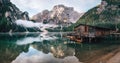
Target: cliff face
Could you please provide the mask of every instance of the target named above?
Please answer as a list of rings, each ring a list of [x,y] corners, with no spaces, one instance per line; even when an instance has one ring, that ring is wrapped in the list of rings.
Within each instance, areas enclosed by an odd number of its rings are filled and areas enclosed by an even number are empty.
[[[76,24],[77,24],[77,25],[82,23],[85,24],[85,23],[89,25],[93,25],[100,26],[104,27],[104,26],[108,27],[112,28],[110,27],[115,28],[116,22],[118,26],[120,23],[120,3],[119,5],[120,1],[118,0],[102,0],[101,4],[91,9],[87,12],[78,20]],[[120,28],[119,26],[116,27]]]
[[[27,12],[23,12],[18,9],[15,5],[10,2],[10,0],[0,0],[0,32],[6,32],[10,30],[11,29],[13,29],[15,24],[14,25],[15,20],[20,19],[30,20],[29,19],[29,17]]]
[[[38,14],[33,16],[33,20],[37,21],[38,22],[42,22],[45,23],[43,22],[54,24],[65,23],[63,22],[68,23],[75,23],[81,16],[82,15],[84,14],[81,14],[75,11],[74,8],[70,7],[67,7],[63,5],[56,5],[56,7],[55,5],[51,11],[45,10],[43,12],[39,13]]]

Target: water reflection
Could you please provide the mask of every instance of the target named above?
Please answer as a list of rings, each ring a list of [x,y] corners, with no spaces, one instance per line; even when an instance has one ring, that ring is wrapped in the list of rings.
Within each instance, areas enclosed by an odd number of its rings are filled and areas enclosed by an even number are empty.
[[[75,63],[73,62],[78,63],[80,63],[76,57],[74,56],[70,56],[66,57],[63,59],[55,58],[52,53],[50,53],[46,54],[41,51],[39,51],[35,49],[31,46],[30,45],[29,52],[25,53],[24,52],[19,55],[14,61],[11,62],[14,63]],[[24,58],[23,59],[23,57],[24,57]],[[21,62],[21,60],[22,60],[22,61]]]
[[[18,45],[24,45],[29,44],[35,42],[43,42],[45,40],[53,40],[57,39],[57,37],[53,35],[48,34],[50,35],[47,34],[47,33],[41,33],[36,36],[30,36],[26,37],[26,36],[23,38],[17,40],[16,43]]]
[[[22,33],[17,33],[13,34],[10,34],[12,35],[6,34],[0,34],[0,62],[3,63],[98,63],[102,62],[103,63],[107,63],[106,60],[108,60],[108,57],[110,57],[114,56],[118,53],[120,53],[119,50],[120,52],[119,46],[120,48],[119,43],[113,43],[112,44],[107,42],[103,43],[93,44],[85,44],[87,43],[81,44],[83,43],[79,44],[74,43],[67,38],[63,37],[67,34],[65,33],[28,33],[30,34]],[[111,60],[110,60],[107,62],[109,63],[109,61],[113,61]],[[117,41],[119,42],[119,40]],[[118,58],[120,58],[119,56]]]
[[[66,38],[63,39],[63,37],[65,34],[64,35],[61,33],[41,33],[33,34],[35,33],[32,33],[28,34],[14,34],[10,35],[6,34],[1,34],[0,37],[1,38],[0,43],[0,51],[1,53],[0,57],[1,55],[0,61],[3,63],[74,63],[72,62],[80,63],[78,59],[74,56],[75,54],[75,50],[76,49],[72,48],[66,46],[68,45],[64,44],[64,41],[68,41],[68,39]]]

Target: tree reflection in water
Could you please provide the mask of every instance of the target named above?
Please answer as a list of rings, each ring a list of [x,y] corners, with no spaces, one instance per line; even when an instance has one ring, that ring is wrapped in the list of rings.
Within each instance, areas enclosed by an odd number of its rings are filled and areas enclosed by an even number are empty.
[[[69,40],[66,38],[60,37],[65,35],[61,35],[58,33],[54,33],[40,34],[42,33],[38,34],[14,34],[11,36],[6,35],[5,37],[5,35],[1,36],[2,38],[3,36],[6,38],[1,40],[0,39],[1,46],[2,44],[0,51],[1,51],[3,56],[1,58],[2,63],[11,63],[9,62],[16,63],[64,63],[62,62],[67,63],[74,63],[72,62],[80,63],[76,57],[73,55],[75,55],[75,51],[74,48],[72,48],[68,47],[65,43],[64,45],[64,42]],[[10,59],[6,59],[3,57],[11,58],[11,61]],[[6,51],[1,50],[1,49],[5,49],[3,50],[9,49]],[[7,39],[10,38],[7,42],[6,39]],[[9,47],[5,46],[7,45],[11,47]],[[7,55],[7,53],[8,53],[11,55]],[[14,54],[14,58],[13,56],[12,54]],[[8,52],[6,53],[3,52]],[[23,47],[24,49],[22,49]],[[25,49],[25,51],[23,50]],[[4,42],[1,42],[2,41]]]
[[[115,44],[104,43],[96,43],[98,44],[93,43],[89,44],[85,43],[78,44],[71,42],[68,38],[62,37],[67,33],[30,33],[28,34],[21,33],[17,34],[13,34],[11,35],[5,34],[1,34],[0,37],[0,62],[3,63],[83,63],[98,63],[103,62],[105,63],[109,58],[107,57],[113,57],[109,55],[109,53],[113,55],[113,56],[120,51],[119,46],[120,48],[119,43]]]

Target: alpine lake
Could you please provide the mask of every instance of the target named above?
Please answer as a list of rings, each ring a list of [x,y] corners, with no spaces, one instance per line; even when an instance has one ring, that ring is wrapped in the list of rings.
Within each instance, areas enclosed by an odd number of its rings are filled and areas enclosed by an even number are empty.
[[[109,40],[111,39],[100,41],[102,42],[96,43],[78,43],[74,41],[70,41],[70,39],[65,37],[69,32],[47,32],[49,33],[41,32],[36,33],[32,32],[34,33],[0,33],[0,63],[111,63],[114,58],[118,58],[115,61],[119,61],[120,55],[116,55],[119,54],[120,54],[120,41],[119,39]],[[114,60],[113,62],[114,63]]]

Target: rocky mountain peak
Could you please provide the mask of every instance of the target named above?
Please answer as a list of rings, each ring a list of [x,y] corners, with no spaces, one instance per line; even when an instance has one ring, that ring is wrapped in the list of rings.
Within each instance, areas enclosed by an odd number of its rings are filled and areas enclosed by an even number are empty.
[[[81,14],[76,11],[75,11],[73,7],[68,7],[61,4],[62,5],[55,5],[51,11],[45,10],[40,13],[39,13],[35,15],[34,15],[32,19],[38,22],[49,23],[54,24],[67,23],[75,23],[81,16],[82,15],[84,14]]]

